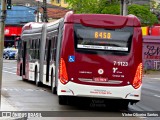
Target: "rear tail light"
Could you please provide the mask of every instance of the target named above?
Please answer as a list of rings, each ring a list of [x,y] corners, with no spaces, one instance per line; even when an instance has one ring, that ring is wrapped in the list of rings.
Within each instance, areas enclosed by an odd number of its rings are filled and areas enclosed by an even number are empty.
[[[68,76],[66,68],[66,66],[65,62],[63,58],[61,58],[60,61],[60,81],[62,84],[66,84],[69,80],[68,81]]]
[[[133,87],[136,89],[140,87],[142,83],[142,63],[140,63],[137,68],[135,76],[133,82]]]

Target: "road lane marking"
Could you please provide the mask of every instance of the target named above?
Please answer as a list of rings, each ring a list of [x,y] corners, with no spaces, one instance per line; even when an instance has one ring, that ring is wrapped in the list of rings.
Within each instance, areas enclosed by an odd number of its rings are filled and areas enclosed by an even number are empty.
[[[153,79],[151,80],[155,79],[156,80],[160,80],[160,78],[156,78],[146,77],[142,77],[145,79]]]
[[[160,80],[160,78],[151,78],[154,79]]]
[[[3,72],[9,73],[12,74],[16,74],[16,73],[3,70]]]
[[[156,97],[160,98],[160,96],[158,95],[153,95]]]
[[[17,67],[4,67],[2,68],[9,69],[17,69]]]
[[[21,91],[30,92],[35,91],[39,92],[40,91],[47,91],[44,89],[32,89],[18,88],[2,88],[2,91],[19,91],[17,92]]]

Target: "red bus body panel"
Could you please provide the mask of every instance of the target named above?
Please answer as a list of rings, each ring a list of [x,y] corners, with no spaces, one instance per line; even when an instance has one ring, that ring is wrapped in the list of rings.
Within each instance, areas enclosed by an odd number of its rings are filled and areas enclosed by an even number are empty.
[[[124,86],[132,84],[137,68],[137,67],[141,62],[142,64],[142,32],[140,26],[140,22],[136,18],[131,16],[129,20],[127,17],[122,16],[98,15],[77,15],[69,14],[65,19],[64,31],[65,31],[63,36],[62,43],[61,58],[63,58],[66,64],[67,71],[70,82],[74,82],[74,83],[87,85],[96,86]],[[118,29],[126,26],[130,26],[134,27],[134,33],[133,35],[131,49],[129,54],[124,56],[120,55],[107,55],[84,53],[76,52],[75,50],[74,35],[74,28],[73,24],[75,23],[82,24],[82,25],[91,27],[106,28]],[[117,82],[119,81],[120,84],[108,83],[107,84],[99,82],[89,82],[81,80],[79,79],[83,79],[83,78],[87,80],[88,79],[90,80],[96,78],[105,78],[107,83],[108,80],[114,80]],[[119,62],[128,62],[128,66],[122,66],[114,65],[114,61]],[[72,56],[70,55],[75,56],[75,62],[69,62],[69,56]],[[103,74],[98,73],[101,69],[103,72]],[[117,69],[117,70],[114,74],[113,69]]]

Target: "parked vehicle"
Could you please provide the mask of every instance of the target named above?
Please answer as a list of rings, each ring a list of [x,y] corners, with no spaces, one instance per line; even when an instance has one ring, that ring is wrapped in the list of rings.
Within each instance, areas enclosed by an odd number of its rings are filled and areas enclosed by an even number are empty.
[[[18,52],[18,50],[14,48],[6,48],[8,49],[4,49],[3,56],[3,58],[8,59],[16,59],[17,54]]]

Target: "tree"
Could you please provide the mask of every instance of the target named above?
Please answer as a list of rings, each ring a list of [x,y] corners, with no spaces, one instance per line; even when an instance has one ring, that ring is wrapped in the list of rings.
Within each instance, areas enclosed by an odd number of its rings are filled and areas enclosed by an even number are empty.
[[[118,0],[67,0],[69,7],[75,11],[75,13],[91,13],[108,14],[114,14],[119,15],[120,13],[120,1]],[[151,25],[158,22],[157,16],[150,12],[150,7],[145,5],[145,6],[133,4],[133,5],[128,6],[128,14],[132,14],[138,17],[141,21],[142,25]]]
[[[158,19],[157,19],[156,15],[155,15],[150,12],[150,8],[146,6],[143,6],[134,4],[134,5],[129,6],[128,9],[128,13],[131,14],[135,15],[136,16],[140,19],[143,26],[149,25],[153,25],[154,23],[158,23]]]
[[[108,14],[114,14],[112,13],[116,10],[115,14],[117,14],[117,11],[120,9],[116,9],[117,8],[118,4],[118,0],[67,0],[68,4],[69,4],[69,8],[73,9],[75,12],[76,13],[104,13],[108,12]],[[113,8],[114,5],[116,8],[113,10],[114,6]],[[111,6],[111,10],[110,8]],[[106,8],[107,7],[109,8]]]
[[[97,2],[98,4],[97,0],[67,0],[68,4],[69,4],[69,8],[73,9],[76,13],[96,13],[98,8],[97,7]]]

